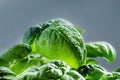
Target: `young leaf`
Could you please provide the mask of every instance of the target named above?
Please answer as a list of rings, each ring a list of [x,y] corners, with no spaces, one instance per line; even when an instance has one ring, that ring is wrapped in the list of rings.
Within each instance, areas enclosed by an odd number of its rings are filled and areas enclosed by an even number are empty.
[[[116,56],[116,52],[114,48],[113,49],[112,45],[109,44],[109,43],[101,41],[102,42],[96,42],[86,43],[87,55],[89,57],[93,58],[100,57],[104,57],[105,58],[110,62],[114,61]]]

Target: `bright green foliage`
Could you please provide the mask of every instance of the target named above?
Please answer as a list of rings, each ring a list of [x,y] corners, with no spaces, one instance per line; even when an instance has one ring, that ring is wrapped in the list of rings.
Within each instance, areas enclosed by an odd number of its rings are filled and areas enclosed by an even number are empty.
[[[46,61],[47,63],[47,59],[46,58],[41,56],[38,54],[29,54],[31,53],[31,49],[29,45],[23,44],[18,44],[9,49],[4,52],[0,57],[0,66],[5,66],[9,68],[17,74],[20,73],[26,69],[34,65],[39,66],[43,65]]]
[[[58,60],[53,60],[55,61],[52,61],[40,67],[34,66],[27,69],[27,70],[20,74],[15,77],[16,80],[85,80],[78,72],[74,70],[70,70],[70,67],[68,66],[63,62]]]
[[[16,45],[11,48],[10,48],[4,52],[0,55],[0,66],[5,66],[10,68],[10,66],[11,68],[13,64],[27,56],[31,51],[31,49],[29,45],[23,44],[18,44]]]
[[[12,67],[9,68],[14,71],[14,72],[18,74],[22,72],[26,69],[32,66],[40,66],[48,62],[48,60],[44,57],[43,57],[38,54],[33,54],[29,55],[25,58],[20,60],[15,63],[14,64]],[[22,66],[21,67],[21,65],[22,65]]]
[[[116,56],[116,52],[114,48],[111,46],[113,45],[111,45],[107,42],[102,41],[100,42],[96,42],[86,43],[87,55],[89,57],[95,58],[98,57],[103,57],[109,61],[110,62],[114,61]]]
[[[69,23],[64,20],[57,19],[59,20],[52,20],[39,26],[40,30],[39,30],[38,34],[36,32],[35,35],[32,35],[33,31],[34,32],[37,27],[35,27],[35,29],[31,28],[25,33],[24,37],[23,42],[30,42],[31,45],[31,42],[29,41],[33,41],[33,44],[31,46],[35,45],[34,46],[33,49],[35,48],[37,52],[41,54],[43,56],[45,56],[50,59],[57,59],[65,61],[66,63],[72,67],[77,68],[84,63],[86,55],[86,49],[84,43],[84,41],[80,33],[80,29],[78,32],[78,29],[75,28],[74,25],[73,25]],[[38,35],[36,38],[35,37],[36,33]],[[34,42],[33,39],[34,37],[35,39],[34,38]],[[32,37],[29,37],[30,36]]]
[[[116,56],[116,52],[112,45],[104,41],[85,43],[83,38],[81,34],[83,33],[83,30],[78,27],[75,26],[69,22],[65,20],[61,19],[55,19],[57,20],[52,20],[47,22],[28,29],[24,35],[23,40],[23,44],[18,44],[10,48],[3,52],[0,56],[0,80],[120,80],[120,68],[118,68],[113,72],[108,72],[97,62],[95,58],[100,57],[102,57],[108,60],[108,62],[112,62],[114,61]]]

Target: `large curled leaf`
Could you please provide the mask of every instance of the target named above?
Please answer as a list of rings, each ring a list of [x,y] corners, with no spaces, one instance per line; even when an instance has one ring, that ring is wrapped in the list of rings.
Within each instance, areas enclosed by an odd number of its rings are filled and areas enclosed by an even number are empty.
[[[86,58],[86,49],[84,43],[84,41],[80,33],[73,25],[68,23],[63,20],[51,20],[53,21],[48,21],[50,22],[43,24],[45,25],[41,25],[42,27],[46,26],[44,27],[48,26],[47,28],[42,31],[40,35],[36,40],[36,46],[38,53],[39,53],[44,56],[45,56],[50,59],[57,59],[65,61],[66,63],[72,67],[77,68],[84,63],[84,62]]]
[[[57,80],[58,79],[69,70],[69,68],[64,62],[57,60],[53,61],[52,61],[40,67],[34,66],[29,68],[22,73],[18,75],[17,74],[16,80]]]
[[[113,45],[111,45],[107,42],[102,41],[100,42],[96,42],[86,43],[87,55],[89,57],[95,58],[98,57],[104,57],[105,58],[110,62],[114,61],[116,56],[116,52],[114,48],[111,46]]]
[[[31,51],[31,49],[29,45],[23,44],[18,44],[16,45],[11,48],[10,48],[4,52],[0,55],[0,66],[12,67],[13,64],[17,62],[15,61],[18,61],[22,59],[28,55]]]
[[[78,72],[82,75],[88,80],[99,80],[105,73],[106,75],[106,70],[102,67],[98,65],[94,64],[90,65],[85,64],[87,65],[80,66],[78,70]]]
[[[44,63],[48,61],[47,60],[44,56],[43,58],[40,54],[30,54],[31,52],[31,47],[29,45],[25,44],[18,44],[16,45],[11,48],[10,48],[7,50],[2,54],[1,53],[0,60],[0,66],[5,66],[9,68],[17,74],[21,73],[22,72],[26,69],[30,67],[35,65],[36,66],[40,66],[44,64]]]
[[[16,75],[15,73],[6,67],[0,66],[0,80],[9,80],[13,79]]]

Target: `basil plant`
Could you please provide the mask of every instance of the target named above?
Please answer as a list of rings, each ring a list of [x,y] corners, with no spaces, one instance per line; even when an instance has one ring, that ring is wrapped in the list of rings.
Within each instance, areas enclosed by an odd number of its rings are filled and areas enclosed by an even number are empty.
[[[114,62],[114,61],[116,57],[116,51],[113,46],[109,43],[104,41],[86,42],[85,42],[83,37],[82,35],[84,31],[84,30],[63,19],[55,19],[29,28],[24,34],[22,43],[19,43],[4,51],[0,55],[0,80],[120,80],[120,70],[119,66],[115,71],[110,72],[106,69],[100,64],[95,59],[99,57],[108,61],[108,63]]]

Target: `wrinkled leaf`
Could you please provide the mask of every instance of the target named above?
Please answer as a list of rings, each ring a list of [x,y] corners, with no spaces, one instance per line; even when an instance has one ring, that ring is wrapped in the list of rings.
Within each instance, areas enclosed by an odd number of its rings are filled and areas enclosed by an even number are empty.
[[[101,41],[102,42],[96,42],[86,43],[87,55],[89,57],[93,58],[100,57],[104,57],[106,59],[110,62],[114,61],[116,56],[116,52],[114,48],[113,49],[112,45],[109,44],[109,43]]]
[[[69,68],[64,62],[57,60],[53,61],[52,61],[40,67],[34,66],[29,68],[22,73],[18,75],[17,75],[16,79],[19,80],[56,80],[60,78],[68,69],[69,71]]]
[[[70,23],[60,20],[51,20],[53,21],[49,21],[49,22],[44,24],[45,26],[45,24],[49,26],[49,27],[42,31],[38,39],[36,39],[36,44],[37,48],[36,46],[38,53],[40,53],[42,55],[47,57],[48,58],[53,59],[57,59],[65,61],[66,63],[72,67],[77,68],[84,63],[84,62],[86,58],[86,50],[82,36],[77,29],[74,28]]]
[[[74,70],[69,70],[67,73],[62,76],[60,80],[85,80],[85,78],[76,71]]]

